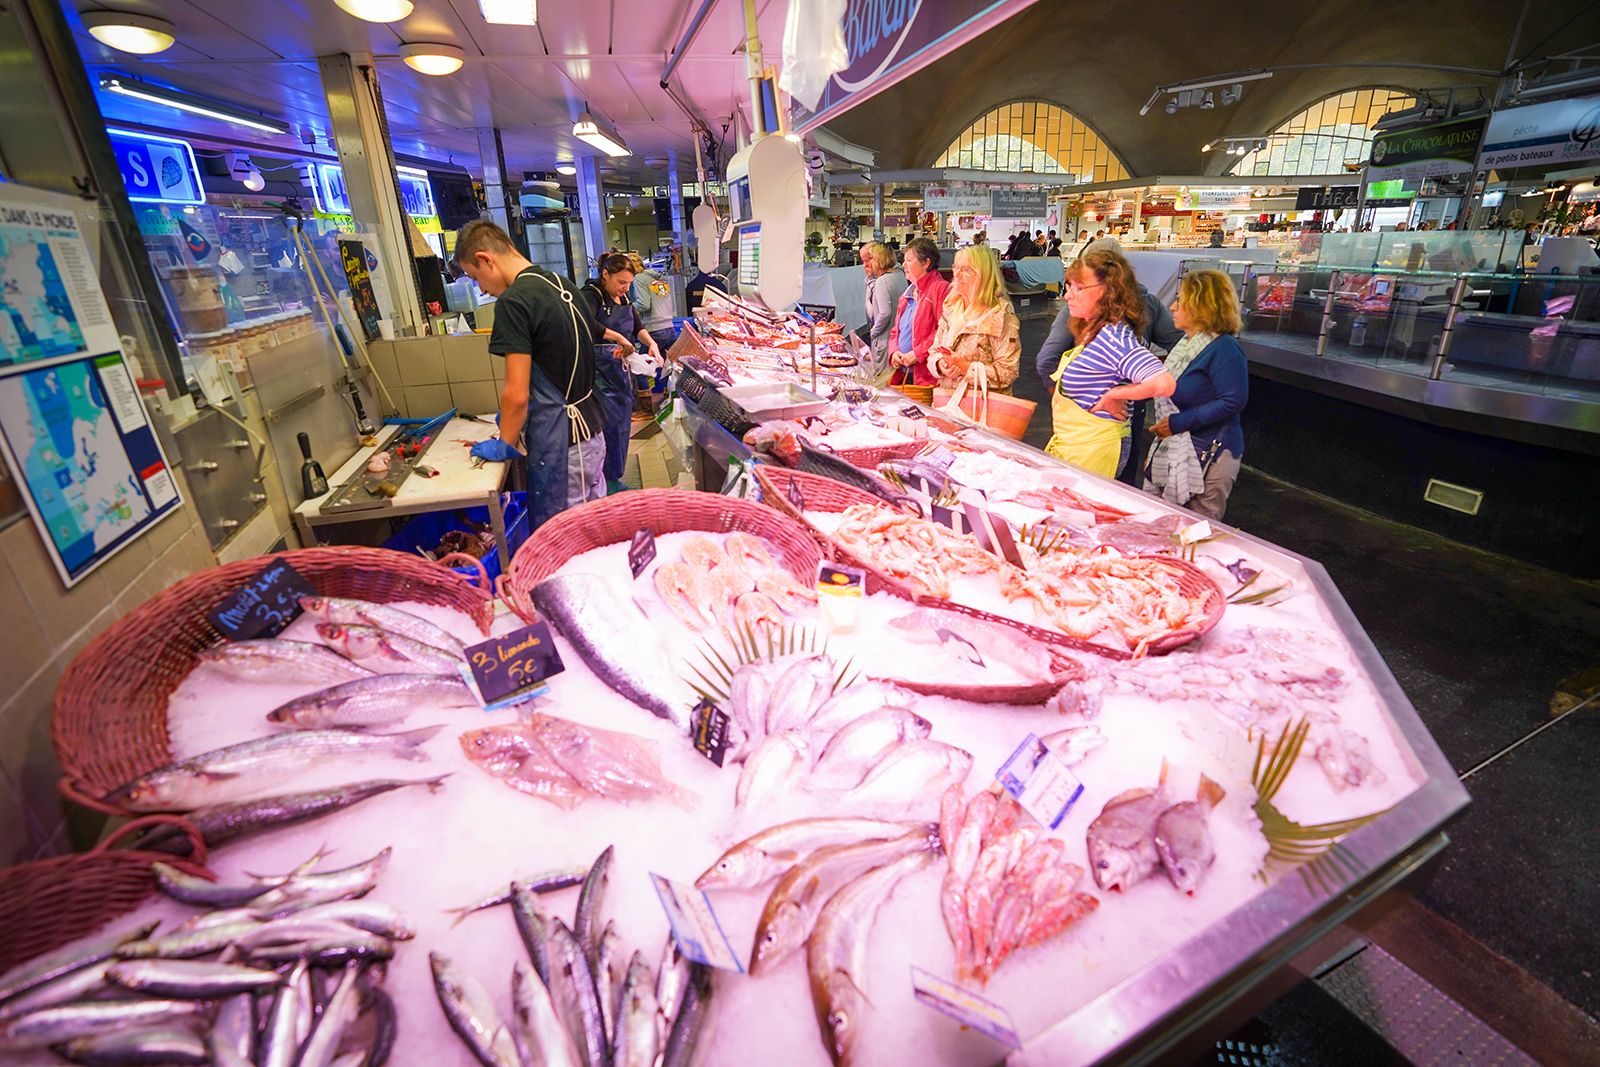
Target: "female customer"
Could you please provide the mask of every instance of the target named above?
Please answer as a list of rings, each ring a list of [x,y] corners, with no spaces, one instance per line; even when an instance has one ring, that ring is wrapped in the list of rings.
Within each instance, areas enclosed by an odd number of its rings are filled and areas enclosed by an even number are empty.
[[[1151,430],[1157,439],[1146,466],[1144,488],[1209,518],[1220,520],[1241,464],[1243,444],[1240,416],[1248,397],[1248,364],[1237,338],[1242,322],[1238,298],[1226,273],[1204,269],[1184,275],[1172,308],[1175,324],[1187,334],[1168,355],[1165,368],[1177,382],[1171,397],[1158,397],[1154,403],[1159,420]]]
[[[636,273],[627,253],[610,253],[600,257],[599,277],[588,282],[581,291],[588,302],[595,338],[596,384],[604,416],[604,433],[607,451],[604,471],[610,493],[624,489],[621,479],[626,464],[634,398],[630,374],[622,361],[639,346],[660,360],[658,345],[644,325],[628,296]]]
[[[1057,383],[1052,395],[1053,435],[1045,450],[1058,457],[1104,477],[1114,477],[1126,461],[1129,446],[1126,401],[1173,394],[1175,380],[1138,340],[1147,313],[1139,287],[1125,258],[1113,252],[1098,251],[1086,253],[1066,270],[1067,302],[1076,347],[1064,353],[1052,378]]]
[[[954,254],[953,284],[944,302],[943,315],[930,350],[929,365],[942,387],[953,389],[963,381],[976,385],[981,380],[992,391],[1008,394],[1019,373],[1020,357],[1019,323],[1006,292],[996,252],[991,248],[965,247]]]
[[[894,326],[891,332],[889,357],[890,363],[901,370],[894,383],[930,387],[937,383],[928,366],[928,355],[938,328],[949,286],[939,272],[940,250],[929,238],[916,238],[906,246],[903,256],[904,271],[909,283],[899,300]]]
[[[891,336],[900,297],[907,287],[907,278],[897,265],[890,249],[882,242],[871,242],[862,247],[861,256],[866,275],[865,301],[870,348],[873,356],[875,372],[886,366],[891,344]]]

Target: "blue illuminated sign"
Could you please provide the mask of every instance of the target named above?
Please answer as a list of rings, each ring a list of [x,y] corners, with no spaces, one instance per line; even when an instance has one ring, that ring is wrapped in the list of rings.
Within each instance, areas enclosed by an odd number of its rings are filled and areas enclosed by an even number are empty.
[[[322,164],[317,167],[313,190],[318,210],[326,214],[345,215],[351,214],[348,195],[340,165]],[[403,207],[407,214],[415,218],[429,218],[437,214],[430,183],[425,175],[401,171],[398,176]]]
[[[191,145],[182,140],[121,130],[107,129],[130,201],[203,205],[206,196]]]

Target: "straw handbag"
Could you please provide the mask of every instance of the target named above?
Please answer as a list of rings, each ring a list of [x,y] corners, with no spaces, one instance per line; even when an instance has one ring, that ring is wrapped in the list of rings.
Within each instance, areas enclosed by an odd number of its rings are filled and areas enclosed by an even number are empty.
[[[987,366],[974,363],[973,367],[985,367],[984,372],[965,379],[953,390],[940,387],[934,389],[934,408],[954,417],[965,417],[1013,440],[1022,440],[1036,407],[1036,402],[990,391],[987,386]]]

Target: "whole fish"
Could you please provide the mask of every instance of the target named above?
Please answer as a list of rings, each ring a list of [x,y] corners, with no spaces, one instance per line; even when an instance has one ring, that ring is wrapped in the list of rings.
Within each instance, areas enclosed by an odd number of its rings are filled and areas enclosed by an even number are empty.
[[[351,599],[310,596],[300,598],[299,604],[306,614],[319,622],[373,627],[450,653],[460,660],[465,658],[464,644],[450,632],[414,614],[386,605]]]
[[[106,971],[112,966],[114,961],[106,960],[68,973],[34,987],[23,993],[0,1003],[0,1024],[38,1010],[70,1003],[104,987]]]
[[[248,1064],[252,1062],[254,1041],[254,1024],[252,1014],[252,998],[248,993],[226,999],[218,1006],[215,1020],[209,1034],[208,1044],[217,1067],[232,1067],[236,1064]]]
[[[1034,898],[1029,918],[1019,947],[1030,947],[1043,942],[1069,925],[1091,914],[1098,908],[1099,900],[1089,894],[1072,891],[1071,887],[1079,876],[1068,874],[1053,883],[1054,892],[1044,892],[1036,887],[1033,892]],[[1049,879],[1055,871],[1047,871],[1035,882]]]
[[[439,790],[447,774],[428,779],[412,780],[379,779],[319,790],[213,804],[188,812],[187,819],[200,830],[208,847],[212,848],[244,838],[316,819],[393,790],[414,785],[427,786],[432,794]],[[185,837],[173,827],[173,832],[142,842],[140,846],[159,849],[173,847]],[[271,883],[257,887],[260,891],[272,887]]]
[[[1160,866],[1161,860],[1154,838],[1158,819],[1167,806],[1159,790],[1143,788],[1129,790],[1110,800],[1087,829],[1087,849],[1096,883],[1104,890],[1128,890]]]
[[[946,635],[952,635],[976,649],[982,657],[1005,664],[1030,681],[1050,681],[1055,675],[1050,648],[1011,627],[995,624],[950,611],[921,608],[888,622],[889,628],[903,639],[920,643],[937,644],[947,640]]]
[[[690,980],[692,963],[683,956],[675,939],[669,934],[664,948],[662,961],[657,973],[655,992],[657,1011],[656,1025],[658,1046],[664,1048],[685,998]]]
[[[656,980],[641,952],[636,951],[631,958],[623,984],[613,1039],[615,1067],[653,1067],[660,1047],[660,1039],[657,1023],[657,1002],[654,990]]]
[[[563,768],[530,728],[522,724],[506,724],[467,731],[460,736],[459,743],[469,759],[484,770],[517,790],[549,801],[568,811],[590,794],[569,772]]]
[[[293,977],[296,983],[296,1014],[294,1032],[295,1047],[301,1050],[311,1033],[318,1009],[317,994],[312,984],[309,967]]]
[[[308,684],[331,685],[372,676],[372,672],[320,644],[277,639],[253,639],[223,643],[200,651],[196,657],[199,662],[209,664],[218,670],[240,679],[277,684]]]
[[[438,999],[449,1023],[476,1058],[486,1067],[519,1067],[520,1061],[509,1029],[481,982],[459,969],[448,957],[433,951],[429,957]]]
[[[264,923],[234,941],[240,948],[249,951],[268,946],[293,944],[305,942],[365,941],[369,932],[339,920],[307,918],[303,912]]]
[[[363,973],[364,1013],[370,1012],[373,1017],[375,1033],[368,1051],[366,1067],[383,1067],[390,1056],[397,1032],[397,1021],[393,1001],[381,986],[369,981],[367,977],[373,973],[369,970]]]
[[[867,680],[842,689],[818,707],[806,726],[815,734],[831,735],[859,717],[883,707],[911,709],[920,698],[917,694],[887,682]]]
[[[895,839],[823,847],[796,865],[776,885],[769,896],[756,929],[749,966],[752,978],[767,972],[807,940],[818,913],[837,888],[870,869],[892,861],[911,851],[939,849],[935,826],[929,824]]]
[[[390,960],[394,953],[393,943],[383,938],[369,935],[362,937],[349,937],[264,946],[251,950],[251,959],[274,963],[282,963],[302,960],[320,967],[338,966],[352,961],[379,962]]]
[[[163,1067],[198,1067],[212,1063],[205,1041],[191,1029],[184,1027],[162,1026],[153,1028],[121,1031],[93,1037],[80,1038],[67,1042],[60,1052],[75,1063],[93,1067],[124,1067],[136,1064],[159,1064]]]
[[[695,1048],[711,1009],[712,985],[712,968],[693,962],[689,968],[682,999],[662,1048],[661,1067],[690,1067],[694,1059]]]
[[[277,986],[283,978],[275,972],[233,964],[191,960],[159,959],[133,959],[119,962],[109,968],[105,977],[114,984],[149,995],[174,999],[217,999]]]
[[[784,794],[797,784],[809,764],[809,741],[801,731],[786,730],[768,734],[745,761],[736,787],[735,798],[737,807],[746,808],[760,807],[775,797]]]
[[[816,762],[807,783],[809,788],[845,790],[860,784],[867,772],[903,741],[926,739],[931,733],[931,723],[912,712],[898,708],[885,707],[866,714],[843,727],[830,738]]]
[[[967,805],[958,827],[947,803],[954,792],[959,806],[959,784],[948,789],[941,803],[941,840],[946,842],[948,869],[941,884],[940,907],[954,950],[956,976],[960,979],[970,972],[977,957],[968,912],[967,888],[982,849],[983,837],[999,806],[997,794],[986,790],[978,792]]]
[[[609,875],[614,853],[614,846],[609,846],[599,855],[586,876],[578,898],[572,930],[591,965],[597,959],[602,930],[599,919],[600,910],[609,880]]]
[[[608,1035],[604,1032],[603,1016],[593,972],[583,949],[572,932],[559,917],[551,917],[548,927],[550,938],[553,981],[568,985],[576,1011],[574,1041],[590,1067],[610,1067],[611,1062]]]
[[[667,657],[655,628],[633,602],[625,587],[611,579],[582,574],[566,574],[547,579],[532,590],[532,599],[540,614],[555,626],[599,679],[625,698],[673,724],[687,735],[691,726],[688,700],[666,681],[677,676]]]
[[[1153,840],[1162,862],[1173,884],[1179,891],[1193,895],[1201,878],[1215,859],[1215,852],[1209,833],[1208,814],[1226,795],[1219,784],[1202,773],[1196,800],[1177,803],[1162,812],[1156,824]]]
[[[573,1043],[570,1032],[557,1014],[550,992],[543,981],[531,971],[527,963],[519,960],[514,964],[512,979],[513,1034],[524,1063],[532,1067],[583,1067],[584,1061]]]
[[[461,677],[429,674],[381,674],[343,683],[287,702],[267,714],[268,721],[305,729],[381,726],[402,720],[415,711],[430,708],[455,708],[478,707],[477,701]]]
[[[308,966],[306,960],[300,960],[294,966],[273,1000],[261,1044],[260,1057],[261,1067],[292,1067],[299,1049],[297,1034],[300,1006],[300,980]]]
[[[773,685],[768,704],[764,731],[770,736],[789,729],[797,729],[806,725],[821,705],[831,696],[834,682],[834,667],[831,660],[824,655],[802,657],[789,666]]]
[[[226,947],[245,934],[261,925],[260,921],[250,918],[168,935],[157,939],[130,941],[117,950],[118,955],[127,958],[160,957],[170,959],[186,959],[201,956]]]
[[[395,907],[378,902],[358,899],[338,901],[312,906],[295,913],[301,920],[321,922],[339,922],[393,940],[409,940],[415,937],[416,930]]]
[[[549,937],[549,917],[531,886],[516,881],[510,889],[513,912],[517,927],[539,979],[553,991],[553,976],[555,969]]]
[[[291,732],[218,749],[151,771],[113,790],[104,800],[140,812],[177,810],[186,811],[260,792],[282,775],[299,771],[310,763],[331,759],[378,755],[425,761],[427,756],[417,748],[442,727],[432,726],[396,734],[371,734],[347,730],[312,730]]]
[[[729,705],[735,722],[745,734],[745,746],[753,748],[765,734],[766,715],[772,690],[773,679],[768,676],[770,665],[754,663],[744,665],[735,671],[729,684]]]
[[[157,861],[150,865],[161,892],[173,899],[198,907],[221,908],[234,908],[259,896],[266,890],[282,883],[286,878],[271,879],[244,885],[226,885],[189,874],[169,864]],[[148,848],[153,842],[146,838],[140,846]]]
[[[1088,754],[1106,743],[1107,739],[1098,726],[1084,725],[1067,728],[1044,736],[1041,740],[1047,748],[1067,765],[1072,766],[1082,761]]]
[[[854,804],[892,804],[909,809],[939,795],[952,784],[964,782],[971,771],[973,756],[964,750],[932,740],[914,740],[902,743],[869,772],[858,786],[842,794],[845,801]]]
[[[970,930],[973,964],[981,968],[993,935],[995,907],[1005,875],[1020,859],[1039,833],[1038,826],[1028,826],[1007,832],[994,840],[981,852],[965,891],[968,925]]]
[[[145,940],[157,927],[159,923],[153,922],[134,929],[104,936],[85,945],[73,944],[33,958],[16,965],[0,975],[0,1001],[4,1001],[63,976],[113,958],[121,947],[131,942]]]
[[[867,966],[867,942],[877,912],[901,878],[925,868],[933,858],[934,852],[917,849],[856,879],[834,894],[822,910],[808,943],[807,962],[814,1008],[824,1045],[835,1067],[844,1067],[853,1062],[856,1041],[869,1003],[863,988]]]
[[[590,865],[579,865],[559,869],[517,881],[534,893],[543,894],[581,884],[587,875]],[[511,888],[505,888],[488,895],[473,904],[446,910],[457,915],[458,923],[468,915],[480,910],[509,903],[512,897]]]
[[[664,777],[657,760],[645,742],[629,734],[590,727],[569,720],[534,712],[526,727],[544,746],[557,763],[585,789],[607,798],[628,802],[662,797],[687,810],[692,810],[699,798],[694,794],[673,784]]]
[[[359,963],[347,963],[339,986],[322,1009],[308,1040],[304,1044],[296,1067],[331,1067],[344,1033],[356,1016],[359,1006],[358,993]]]
[[[48,1008],[20,1017],[0,1028],[0,1044],[24,1048],[58,1044],[78,1038],[89,1037],[137,1028],[151,1027],[192,1017],[203,1010],[205,1005],[196,1002],[156,999],[144,1000],[81,1002]]]
[[[387,847],[366,861],[335,871],[296,874],[283,884],[267,890],[262,895],[248,903],[249,908],[273,918],[318,905],[363,896],[373,888],[386,867],[392,854],[392,847]]]
[[[431,674],[457,676],[461,658],[446,650],[372,627],[331,623],[319,623],[316,628],[319,635],[333,650],[373,672],[380,674]]]
[[[898,837],[921,824],[862,818],[833,818],[822,817],[796,820],[770,827],[734,845],[695,881],[698,889],[754,889],[770,881],[819,848],[829,845]]]
[[[601,1009],[604,1032],[611,1041],[616,1031],[616,1014],[621,982],[624,976],[618,974],[617,968],[621,951],[620,937],[614,920],[608,922],[598,945],[592,968]]]

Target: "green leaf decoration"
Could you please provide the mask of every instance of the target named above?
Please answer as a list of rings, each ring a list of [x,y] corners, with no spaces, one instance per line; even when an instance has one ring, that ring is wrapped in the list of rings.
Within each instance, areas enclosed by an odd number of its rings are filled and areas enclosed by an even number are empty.
[[[700,666],[690,663],[688,668],[698,681],[686,679],[687,685],[702,698],[725,703],[729,696],[732,678],[740,667],[753,662],[771,663],[783,657],[799,653],[827,654],[827,639],[822,637],[819,648],[818,631],[802,625],[791,624],[782,626],[742,626],[724,631],[732,643],[734,661],[730,662],[709,638],[702,638],[697,651],[701,660]],[[832,692],[854,685],[860,680],[860,673],[853,671],[853,659],[843,664],[834,680]]]

